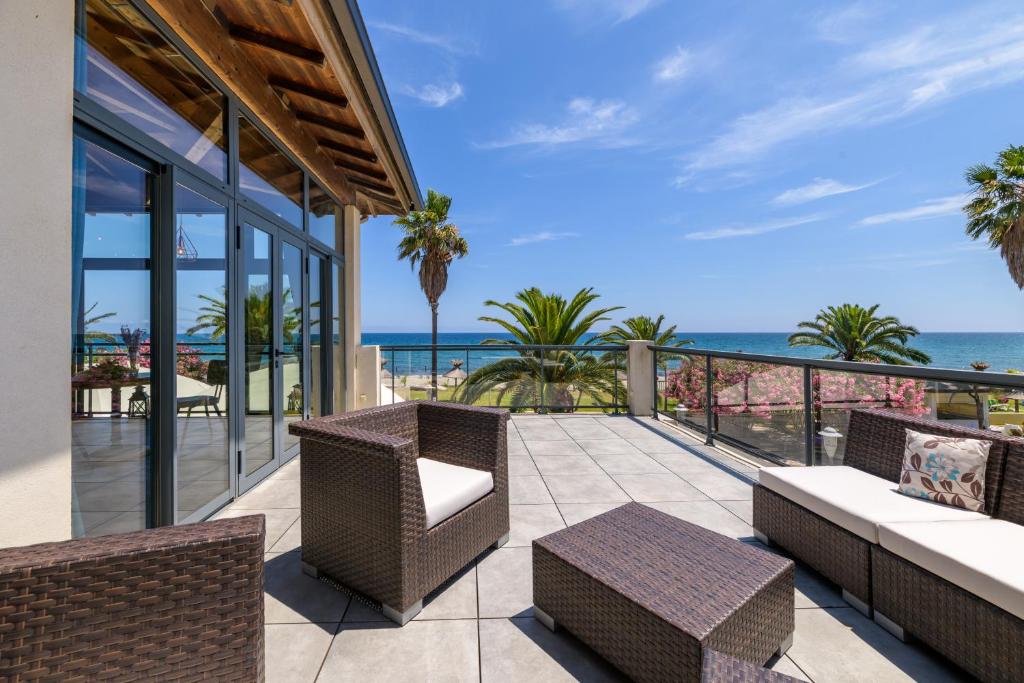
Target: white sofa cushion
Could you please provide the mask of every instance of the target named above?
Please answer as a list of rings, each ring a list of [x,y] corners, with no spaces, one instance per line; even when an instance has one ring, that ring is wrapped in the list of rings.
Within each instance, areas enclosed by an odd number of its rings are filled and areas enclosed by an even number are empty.
[[[883,548],[995,605],[1024,620],[1024,527],[1004,520],[987,519],[979,521],[946,521],[922,523],[886,523],[879,526],[880,544]]]
[[[848,466],[820,466],[816,467],[777,467],[760,469],[758,483],[871,543],[878,543],[877,525],[886,522],[915,522],[952,520],[987,520],[984,514],[938,504],[927,500],[905,496],[898,492],[898,484]]]
[[[417,458],[417,464],[426,512],[426,525],[428,529],[433,527],[485,496],[494,489],[492,474],[488,472],[449,464],[425,458]]]

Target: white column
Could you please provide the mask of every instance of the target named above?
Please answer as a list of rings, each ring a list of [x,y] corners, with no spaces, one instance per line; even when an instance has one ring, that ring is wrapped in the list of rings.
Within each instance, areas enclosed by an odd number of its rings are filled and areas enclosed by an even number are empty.
[[[647,347],[652,343],[648,340],[630,340],[625,343],[628,347],[627,360],[627,398],[630,413],[637,416],[649,416],[653,414],[654,406],[653,398],[655,377],[653,367],[653,353]]]
[[[0,365],[0,548],[68,538],[71,534],[70,370],[71,222],[74,11],[71,3],[48,0],[0,1],[0,88],[5,102],[0,108],[0,159],[4,159],[0,182],[0,289],[0,318],[6,325]]]
[[[347,205],[343,207],[342,224],[345,264],[343,271],[343,283],[344,299],[343,313],[344,323],[343,327],[344,341],[345,369],[343,381],[345,388],[345,411],[357,409],[359,401],[359,393],[364,390],[359,387],[357,380],[358,347],[361,343],[361,271],[360,264],[361,260],[360,241],[361,217],[357,206]]]
[[[357,353],[357,368],[356,385],[357,389],[356,404],[357,409],[381,405],[382,385],[380,375],[380,368],[381,354],[379,346],[359,346]]]

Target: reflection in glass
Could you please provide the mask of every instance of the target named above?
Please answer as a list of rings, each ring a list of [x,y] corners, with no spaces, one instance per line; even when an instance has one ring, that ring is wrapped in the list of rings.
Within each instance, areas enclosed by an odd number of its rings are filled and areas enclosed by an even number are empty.
[[[84,20],[78,22],[75,76],[76,88],[109,111],[220,179],[226,179],[227,160],[224,121],[225,98],[191,64],[180,52],[160,35],[155,27],[128,2],[113,3],[102,0],[86,0],[84,4]]]
[[[304,404],[303,381],[303,270],[302,253],[299,248],[287,242],[282,242],[282,288],[281,292],[282,302],[281,394],[284,417],[283,438],[283,446],[284,452],[299,442],[298,437],[288,434],[288,424],[303,419]]]
[[[302,227],[303,177],[301,170],[252,124],[244,117],[239,117],[239,180],[242,193],[278,216],[298,227]]]
[[[230,490],[230,459],[228,435],[228,324],[226,303],[228,291],[226,252],[227,238],[227,213],[225,207],[179,185],[175,189],[176,229],[180,242],[190,245],[191,250],[180,249],[176,256],[176,295],[177,375],[176,386],[177,438],[177,521],[182,521]]]
[[[98,535],[140,529],[147,525],[147,484],[152,406],[150,391],[150,285],[151,175],[97,145],[75,138],[73,154],[71,361],[72,519],[74,536]]]
[[[316,417],[323,415],[323,370],[326,365],[323,358],[323,353],[327,348],[322,339],[321,315],[324,289],[322,278],[324,274],[323,259],[312,254],[309,258],[309,281],[310,295],[309,320],[311,363],[310,410],[311,416]]]
[[[344,365],[342,331],[342,317],[341,313],[343,288],[340,268],[337,263],[332,263],[332,274],[331,278],[334,293],[333,300],[332,331],[333,375],[332,379],[333,395],[333,413],[340,413],[345,410],[344,401]]]
[[[337,230],[341,223],[342,217],[341,208],[316,182],[311,179],[309,185],[309,212],[308,217],[310,234],[315,238],[334,249],[336,245]]]
[[[246,369],[244,381],[245,415],[245,475],[250,474],[273,460],[273,342],[272,311],[273,307],[271,283],[272,271],[272,244],[270,235],[246,223],[243,229],[242,266],[246,289],[243,307]]]

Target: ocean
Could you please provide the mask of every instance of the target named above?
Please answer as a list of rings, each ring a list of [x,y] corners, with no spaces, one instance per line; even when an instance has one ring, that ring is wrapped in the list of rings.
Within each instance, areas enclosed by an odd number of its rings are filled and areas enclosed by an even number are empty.
[[[913,339],[911,345],[930,355],[932,359],[931,368],[970,369],[970,363],[977,361],[988,362],[992,371],[1004,371],[1011,368],[1024,370],[1024,333],[926,332]],[[825,355],[823,350],[814,348],[790,348],[787,343],[788,333],[692,333],[684,336],[695,340],[694,348],[811,358],[820,358]],[[377,333],[365,332],[362,336],[363,345],[421,345],[430,343],[430,333]],[[397,367],[401,374],[427,372],[430,364],[430,353],[418,352],[395,352],[393,365],[390,353],[383,355],[391,367]],[[510,339],[510,335],[503,333],[440,333],[438,342],[442,344],[476,345],[489,338]],[[494,352],[486,354],[474,350],[469,357],[469,368],[479,367],[480,362],[492,361],[501,354]],[[450,368],[450,360],[458,358],[465,360],[465,353],[443,354],[439,355],[439,368],[443,372]]]

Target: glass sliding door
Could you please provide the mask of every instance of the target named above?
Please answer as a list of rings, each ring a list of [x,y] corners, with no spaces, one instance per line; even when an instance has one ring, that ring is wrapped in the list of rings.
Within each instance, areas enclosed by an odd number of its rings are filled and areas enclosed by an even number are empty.
[[[288,433],[288,424],[304,419],[305,413],[305,358],[303,337],[305,328],[303,310],[304,292],[304,259],[302,247],[285,240],[281,240],[281,267],[280,294],[281,308],[280,343],[278,348],[281,402],[283,409],[283,421],[282,432],[284,452],[286,456],[297,454],[299,438]]]
[[[340,413],[345,411],[345,394],[346,388],[344,384],[345,368],[343,330],[342,303],[344,293],[341,266],[336,262],[331,263],[331,281],[333,285],[331,338],[332,346],[332,374],[331,385],[333,389],[331,413]]]
[[[274,399],[276,342],[274,333],[275,299],[273,288],[275,243],[270,230],[254,226],[251,218],[241,222],[241,253],[239,261],[239,276],[241,303],[240,317],[244,357],[243,386],[244,418],[242,427],[244,436],[242,476],[249,477],[275,460],[277,435]]]
[[[146,528],[150,518],[148,489],[151,466],[153,399],[150,384],[150,339],[153,332],[151,317],[153,198],[154,177],[151,172],[101,146],[76,136],[74,140],[73,164],[71,356],[72,522],[75,537],[107,534]]]
[[[175,189],[176,345],[176,456],[177,522],[196,517],[226,501],[230,495],[232,475],[229,430],[230,357],[228,351],[229,329],[228,310],[229,295],[227,250],[228,234],[227,207],[178,184]]]

